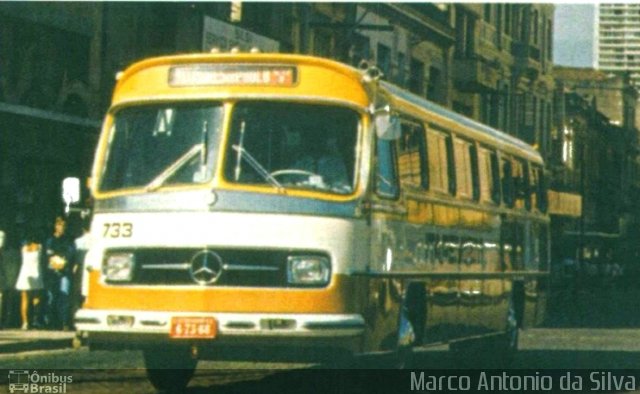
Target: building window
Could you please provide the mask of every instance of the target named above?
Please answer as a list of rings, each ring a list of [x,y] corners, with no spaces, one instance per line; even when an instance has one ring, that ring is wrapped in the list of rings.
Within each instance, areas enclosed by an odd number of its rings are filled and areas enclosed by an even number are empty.
[[[367,61],[371,60],[370,45],[370,41],[368,37],[358,34],[354,34],[352,41],[351,53],[352,65],[359,66],[362,61]]]
[[[552,47],[553,43],[553,32],[552,25],[553,23],[550,19],[547,24],[547,47],[546,45],[547,57],[548,61],[552,63],[553,61],[553,51]]]
[[[533,43],[537,45],[539,42],[539,14],[537,10],[533,10],[532,21],[532,33]]]
[[[440,86],[441,82],[441,70],[435,67],[430,67],[429,72],[429,81],[427,89],[427,98],[435,102],[441,102]]]
[[[471,106],[458,101],[454,101],[453,104],[453,110],[458,113],[464,115],[468,117],[473,117],[473,107]]]
[[[492,8],[491,4],[485,4],[484,7],[484,11],[483,16],[485,21],[489,23],[493,22],[492,21],[492,16],[491,14]]]
[[[314,54],[326,57],[330,57],[332,53],[332,38],[331,34],[326,32],[316,31],[314,35]]]
[[[475,42],[474,25],[475,23],[472,17],[468,14],[463,12],[456,13],[456,55],[459,57],[468,57],[473,55]]]
[[[398,53],[397,58],[397,64],[396,83],[400,86],[404,87],[406,83],[406,58],[405,54],[401,53]]]
[[[574,169],[574,135],[573,130],[569,127],[565,126],[563,129],[562,150],[562,162],[567,168]]]
[[[409,86],[409,90],[414,93],[421,96],[424,94],[424,78],[425,68],[424,63],[418,60],[412,58],[411,61],[410,67]]]
[[[377,49],[377,65],[379,69],[383,72],[387,80],[390,80],[391,60],[391,53],[390,48],[382,44],[378,44]]]
[[[512,5],[506,3],[505,8],[505,16],[504,21],[505,19],[504,28],[504,32],[509,35],[511,34],[511,19]]]

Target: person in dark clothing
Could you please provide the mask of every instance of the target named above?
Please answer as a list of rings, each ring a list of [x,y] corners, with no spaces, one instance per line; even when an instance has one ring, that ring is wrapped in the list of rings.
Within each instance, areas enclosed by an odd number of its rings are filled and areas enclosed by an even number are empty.
[[[45,253],[43,253],[44,259],[45,285],[48,295],[47,307],[45,320],[49,328],[68,330],[70,326],[70,300],[74,259],[74,245],[71,239],[66,236],[66,222],[62,217],[58,217],[55,221],[53,236],[47,239],[44,246]]]

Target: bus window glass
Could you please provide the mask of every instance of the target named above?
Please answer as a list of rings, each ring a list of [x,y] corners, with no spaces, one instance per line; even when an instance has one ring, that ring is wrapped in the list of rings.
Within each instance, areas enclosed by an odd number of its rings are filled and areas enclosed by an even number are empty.
[[[470,151],[470,143],[456,138],[454,142],[455,169],[457,185],[457,195],[470,200],[473,196],[473,190],[472,173]]]
[[[502,192],[500,182],[500,175],[499,164],[498,160],[497,155],[494,151],[489,151],[491,170],[493,184],[492,185],[492,200],[495,204],[499,204],[501,199]]]
[[[447,157],[446,162],[448,177],[448,190],[449,194],[454,195],[456,194],[456,186],[457,188],[456,180],[456,176],[454,154],[453,140],[452,136],[448,134],[445,139],[446,153]]]
[[[428,170],[429,186],[430,190],[443,193],[448,193],[449,189],[449,179],[446,140],[446,135],[440,132],[431,129],[427,131],[428,165]]]
[[[514,160],[512,164],[513,183],[515,200],[515,208],[530,210],[529,187],[528,167],[526,162],[519,160]]]
[[[245,102],[236,104],[233,110],[229,142],[226,150],[225,179],[229,182],[256,185],[269,184],[276,187],[313,190],[342,194],[348,194],[354,191],[356,142],[360,123],[358,114],[350,109],[319,105],[272,102]]]
[[[532,207],[537,209],[539,204],[537,192],[539,187],[539,181],[538,177],[537,166],[531,165],[529,168],[529,175],[530,183],[529,194]]]
[[[546,212],[547,208],[547,201],[546,188],[544,176],[543,171],[541,167],[533,164],[531,172],[531,193],[533,201],[532,206],[537,208],[541,212]]]
[[[221,105],[208,103],[187,105],[156,105],[125,108],[115,113],[110,138],[110,143],[100,189],[106,191],[130,188],[144,187],[150,190],[169,185],[203,183],[209,180],[213,173],[216,154],[214,147],[219,137],[223,111]]]
[[[400,181],[404,184],[416,187],[426,188],[427,182],[426,166],[424,154],[424,132],[421,126],[413,123],[402,122],[402,135],[398,143],[398,169]]]
[[[488,149],[481,147],[478,150],[478,171],[480,191],[480,201],[490,203],[495,203],[499,202],[499,195],[500,191],[499,187],[499,183],[497,183],[498,178],[495,174],[494,166],[492,158],[496,155]]]
[[[472,190],[472,198],[476,201],[478,201],[480,197],[479,172],[478,163],[478,153],[476,144],[470,143],[468,147],[468,151],[469,155],[471,168]]]
[[[502,172],[501,177],[503,203],[509,207],[513,207],[514,203],[513,188],[513,177],[512,164],[510,160],[506,158],[502,158],[501,161]]]
[[[397,198],[399,194],[398,182],[396,174],[393,141],[380,139],[377,139],[376,150],[376,192],[380,195],[387,198]]]

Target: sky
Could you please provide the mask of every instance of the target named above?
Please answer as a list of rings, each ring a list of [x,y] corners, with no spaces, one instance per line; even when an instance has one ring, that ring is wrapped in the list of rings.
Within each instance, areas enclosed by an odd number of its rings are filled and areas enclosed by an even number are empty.
[[[558,65],[577,67],[593,67],[593,48],[594,38],[595,4],[564,4],[556,3],[555,8],[554,28],[553,41],[553,53],[554,63]]]

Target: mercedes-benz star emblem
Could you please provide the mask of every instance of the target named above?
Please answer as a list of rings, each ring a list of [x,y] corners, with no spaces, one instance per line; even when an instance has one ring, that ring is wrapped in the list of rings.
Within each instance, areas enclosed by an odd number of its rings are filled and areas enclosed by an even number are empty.
[[[191,260],[190,264],[189,273],[193,281],[200,285],[208,285],[217,281],[222,273],[222,260],[219,255],[211,251],[206,250],[197,253]]]

